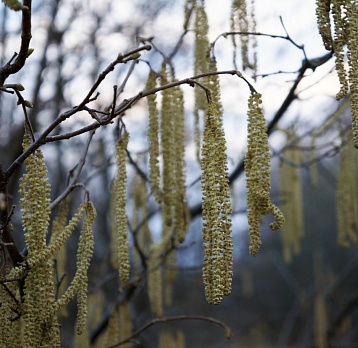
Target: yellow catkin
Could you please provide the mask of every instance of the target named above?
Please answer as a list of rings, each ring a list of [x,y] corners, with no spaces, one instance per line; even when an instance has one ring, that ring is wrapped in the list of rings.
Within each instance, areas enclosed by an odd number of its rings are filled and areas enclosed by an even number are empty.
[[[120,279],[124,282],[128,280],[130,268],[129,260],[128,239],[128,231],[126,209],[126,183],[127,179],[126,166],[126,150],[129,138],[129,134],[126,132],[118,141],[116,146],[118,171],[114,186],[115,196],[115,210],[117,234],[118,256],[118,266]]]
[[[160,331],[159,338],[159,348],[185,348],[185,338],[184,333],[180,330],[179,330],[174,334],[170,333],[172,332],[166,331]]]
[[[77,334],[81,334],[86,325],[87,313],[87,292],[88,278],[87,273],[92,256],[94,245],[93,232],[92,234],[94,220],[96,216],[96,212],[92,202],[89,201],[81,205],[85,207],[86,215],[81,231],[77,255],[76,272],[74,277],[66,291],[55,303],[55,311],[57,312],[66,305],[67,305],[74,296],[78,294],[77,330]]]
[[[325,296],[325,290],[330,287],[334,283],[334,279],[331,278],[331,274],[325,272],[323,258],[321,249],[316,249],[313,256],[313,266],[314,284],[316,292],[314,300],[314,333],[315,347],[320,348],[328,348],[328,339],[327,335],[329,327],[328,328],[329,320],[329,315],[327,311]]]
[[[150,252],[150,257],[148,263],[148,278],[147,282],[148,290],[148,294],[151,311],[157,316],[159,317],[163,316],[163,288],[162,269],[161,265],[162,259],[161,254],[162,248],[162,244],[152,244]]]
[[[246,0],[233,0],[231,10],[231,32],[239,32],[243,33],[254,32],[256,31],[255,6],[254,0],[251,1],[248,7]],[[241,50],[242,62],[242,66],[243,70],[248,69],[253,69],[256,73],[257,65],[257,56],[256,52],[257,42],[255,35],[251,36],[249,35],[239,34]],[[237,45],[238,47],[237,38],[238,35],[231,35],[232,41],[234,47],[233,54],[233,61],[236,71],[237,69],[236,58]],[[250,58],[250,54],[249,50],[252,50],[252,59]]]
[[[57,297],[63,294],[67,285],[66,268],[66,246],[64,243],[54,255],[55,260],[55,264],[57,276],[57,279],[61,284],[56,286],[57,290]],[[63,202],[57,215],[53,222],[52,228],[51,241],[54,242],[65,228],[67,224],[67,219],[68,207],[67,202]],[[63,318],[67,317],[67,312],[65,307],[59,314],[59,318]]]
[[[119,341],[126,339],[132,334],[132,318],[130,308],[130,303],[128,301],[121,303],[119,306]],[[122,346],[125,348],[131,348],[132,344],[131,343],[127,343]]]
[[[300,172],[301,154],[297,148],[294,148],[289,144],[296,140],[296,135],[294,129],[289,129],[287,132],[287,142],[289,147],[283,151],[282,155],[284,159],[281,164],[280,169],[280,188],[282,199],[284,203],[281,208],[287,222],[282,228],[282,236],[284,256],[285,261],[288,263],[292,261],[292,252],[296,255],[299,253],[300,247],[300,242],[304,234],[303,215],[302,189]],[[299,146],[299,142],[295,142],[295,146]]]
[[[27,173],[24,174],[20,183],[20,193],[23,197],[20,199],[23,226],[25,233],[25,240],[28,250],[28,258],[33,260],[40,256],[46,247],[46,237],[48,229],[50,214],[49,206],[50,200],[50,188],[48,180],[46,177],[47,173],[47,169],[43,159],[42,151],[37,150],[34,154],[28,157],[25,161]],[[30,145],[30,137],[28,133],[26,133],[24,139],[24,150]]]
[[[358,146],[358,34],[358,4],[356,0],[352,0],[347,2],[347,8],[346,6],[347,13],[346,15],[348,19],[347,31],[348,41],[347,39],[348,55],[349,74],[349,78],[350,90],[352,95],[351,100],[351,112],[352,116],[353,138],[353,143],[356,149]]]
[[[120,325],[119,318],[119,313],[118,309],[119,305],[117,305],[114,309],[109,319],[108,324],[106,331],[105,336],[103,347],[107,347],[116,343],[120,341],[119,336],[119,329]]]
[[[142,269],[142,263],[143,261],[140,252],[145,255],[148,254],[150,244],[152,243],[152,239],[151,234],[148,223],[147,195],[146,182],[143,178],[138,175],[134,175],[132,183],[131,193],[132,201],[132,225],[135,232],[135,239],[137,244],[135,248],[134,247],[133,258],[134,258],[133,263],[135,270],[139,274]]]
[[[166,257],[165,262],[165,275],[164,273],[165,278],[164,282],[165,292],[165,305],[169,307],[172,303],[173,284],[174,284],[177,275],[176,262],[176,254],[177,256],[176,250],[174,250],[170,252],[170,254]]]
[[[148,140],[149,142],[149,166],[150,170],[149,172],[152,191],[157,201],[159,204],[161,200],[160,183],[159,156],[159,128],[158,113],[156,99],[156,93],[147,97],[148,102],[149,114]],[[156,87],[156,74],[152,71],[150,71],[147,82],[146,89],[148,90],[152,89]]]
[[[357,158],[355,152],[356,150],[351,146],[352,136],[348,137],[343,137],[342,141],[345,143],[340,154],[340,162],[336,198],[337,221],[338,229],[338,244],[343,247],[349,247],[350,242],[357,243],[358,239],[357,231],[358,229],[358,218],[357,195],[357,184],[355,175],[357,168],[356,162]]]
[[[319,32],[322,38],[326,50],[331,50],[332,48],[331,24],[329,13],[330,13],[331,0],[316,0],[316,13],[318,28],[319,28]]]
[[[212,100],[215,101],[215,105],[216,111],[217,114],[222,115],[223,111],[223,108],[221,100],[220,83],[219,79],[219,75],[212,75],[207,78],[208,82],[208,88],[210,89],[211,95]],[[210,57],[209,66],[210,71],[213,72],[218,72],[216,59],[213,55],[213,57]]]
[[[132,333],[132,321],[129,302],[123,302],[116,306],[116,307],[113,311],[111,316],[109,320],[108,326],[106,331],[105,340],[103,347],[107,347],[115,344],[120,341],[127,339]],[[131,348],[133,344],[129,343],[122,344],[121,347],[127,348]]]
[[[327,348],[328,346],[327,334],[328,328],[328,320],[326,306],[323,295],[317,294],[315,298],[314,310],[315,314],[314,320],[315,320],[314,330],[315,340],[315,346],[318,348]]]
[[[161,142],[163,162],[162,203],[161,202],[163,226],[163,233],[173,233],[173,238],[174,242],[184,242],[186,232],[188,225],[188,217],[185,200],[186,196],[184,165],[185,147],[184,107],[183,93],[179,86],[169,90],[163,90],[161,117]],[[171,81],[176,81],[174,76],[169,77],[167,70],[163,65],[161,84],[164,85]]]
[[[189,21],[191,17],[191,13],[193,8],[195,7],[196,0],[187,0],[184,6],[184,16],[185,18],[183,27],[186,29],[188,27]]]
[[[162,216],[164,229],[172,225],[173,215],[173,209],[175,201],[174,186],[174,174],[175,170],[174,163],[175,158],[174,151],[174,140],[173,119],[172,115],[173,109],[173,94],[171,90],[165,89],[162,94],[161,126],[161,141],[163,162],[162,185],[163,196],[162,207]],[[165,85],[169,83],[167,70],[164,65],[161,72],[162,76],[161,85]]]
[[[172,91],[173,96],[172,115],[173,120],[172,121],[174,146],[173,156],[174,158],[174,181],[175,185],[173,185],[174,205],[173,219],[174,221],[174,236],[176,241],[180,243],[184,241],[189,222],[189,215],[187,211],[186,200],[185,171],[185,134],[184,111],[184,100],[183,93],[180,87],[175,87]]]
[[[76,334],[74,338],[74,347],[77,348],[90,348],[91,346],[89,337],[89,333],[87,325],[84,327],[83,327],[80,334]],[[78,329],[78,323],[76,323],[76,327],[75,328],[77,333]]]
[[[257,48],[258,44],[257,41],[257,37],[258,36],[254,35],[250,37],[251,44],[252,58],[253,56],[252,61],[250,64],[250,68],[253,70],[254,74],[254,78],[256,81],[257,65]],[[256,24],[257,26],[255,12],[256,14],[255,4],[255,0],[251,0],[250,19],[250,28],[249,28],[251,32],[256,32]]]
[[[50,259],[50,258],[54,257],[55,253],[64,248],[65,243],[69,237],[75,229],[77,225],[81,220],[86,210],[86,203],[82,203],[78,208],[77,212],[71,219],[67,225],[58,233],[54,234],[46,250],[37,261],[41,261]],[[35,265],[34,261],[32,264]]]
[[[87,325],[87,329],[91,332],[92,330],[96,328],[103,318],[103,314],[106,309],[106,294],[102,291],[94,291],[88,293],[87,301],[88,305]],[[102,348],[104,344],[105,332],[98,337],[97,337],[94,343],[92,343],[91,348]]]
[[[126,301],[117,305],[114,309],[109,320],[108,326],[106,331],[105,336],[103,347],[107,347],[115,344],[120,341],[127,339],[132,333],[132,321],[129,302]],[[132,348],[132,343],[126,343],[120,346],[122,347],[127,348]]]
[[[249,30],[247,13],[246,6],[246,0],[235,0],[232,2],[231,15],[231,32],[248,32]],[[240,35],[241,50],[243,66],[243,69],[247,68],[249,64],[248,55],[248,43],[249,37],[246,35]],[[237,35],[232,35],[232,40],[234,48],[233,57],[233,61],[236,69],[237,69],[236,60]]]
[[[159,345],[158,343],[159,348],[174,348],[174,345],[173,338],[170,332],[166,331],[160,331],[159,336]]]
[[[23,175],[20,185],[20,193],[23,197],[20,199],[23,226],[25,234],[25,241],[28,252],[28,263],[30,267],[25,279],[24,296],[23,306],[21,310],[24,328],[24,341],[26,346],[59,347],[60,343],[57,319],[53,310],[54,300],[54,292],[53,271],[52,262],[48,259],[42,260],[43,256],[46,251],[46,236],[48,232],[50,213],[49,205],[50,201],[50,187],[47,177],[47,170],[41,150],[37,150],[34,154],[30,155],[25,161],[27,173]],[[25,150],[30,144],[30,134],[26,129],[25,133],[23,146]]]
[[[208,21],[204,6],[198,4],[195,8],[195,52],[194,75],[198,75],[209,71],[209,56],[210,46],[208,38]],[[200,122],[201,116],[205,111],[207,102],[205,92],[200,88],[195,88],[194,92],[195,94],[194,119],[195,120],[194,127],[194,136],[196,148],[196,154],[198,162],[200,163],[201,132],[200,127]]]
[[[229,216],[232,212],[229,189],[225,138],[222,121],[222,115],[218,114],[214,103],[210,103],[205,121],[202,154],[202,162],[203,224],[204,254],[203,277],[205,288],[206,299],[210,303],[216,304],[220,303],[224,295],[229,295],[231,291],[232,273],[232,255],[233,247],[231,233],[231,220]]]
[[[248,139],[247,152],[245,160],[246,183],[247,191],[247,202],[248,208],[247,212],[249,228],[250,242],[250,253],[255,257],[261,244],[260,229],[260,223],[261,215],[272,214],[275,220],[274,222],[270,224],[270,228],[274,230],[278,229],[284,224],[284,218],[282,213],[271,201],[269,195],[270,187],[270,158],[265,120],[260,106],[261,102],[261,94],[253,92],[249,98],[248,125]]]
[[[17,290],[17,282],[8,282],[6,285],[11,292],[15,297],[18,302],[15,302],[14,300],[4,288],[2,285],[0,288],[0,299],[1,303],[0,312],[0,347],[10,347],[19,348],[23,346],[23,320],[21,317],[14,320],[17,316],[13,310],[15,309],[21,313],[21,309],[18,305],[21,301],[19,294]],[[3,280],[3,276],[1,276],[0,279]],[[6,273],[10,272],[6,269]]]
[[[86,206],[86,215],[83,226],[81,232],[77,254],[77,270],[76,274],[79,275],[77,299],[77,334],[81,334],[87,325],[87,291],[88,279],[87,272],[92,256],[94,245],[93,232],[93,224],[96,216],[96,212],[92,202],[88,202]]]
[[[176,346],[174,347],[179,348],[185,348],[186,344],[185,346],[185,336],[183,331],[181,330],[177,330],[176,335]]]
[[[337,0],[332,0],[332,13],[334,24],[334,38],[333,43],[335,58],[335,63],[337,72],[341,86],[340,90],[336,97],[338,100],[347,95],[349,87],[347,79],[347,74],[346,70],[344,66],[344,45],[346,44],[345,21],[342,11],[343,9],[342,4],[347,1]]]
[[[118,242],[116,218],[116,200],[115,183],[115,179],[111,181],[110,188],[110,222],[111,220],[110,227],[110,238],[111,242],[109,247],[110,257],[110,262],[113,269],[118,270],[119,265],[118,258]]]
[[[358,29],[358,5],[356,0],[316,0],[316,13],[319,30],[326,48],[327,49],[333,49],[335,58],[336,68],[341,87],[336,96],[337,100],[346,96],[350,89],[352,96],[351,100],[352,110],[353,138],[353,145],[358,149],[358,39],[357,35]],[[348,72],[347,72],[344,61],[344,47],[347,46]],[[333,30],[333,39],[331,39],[331,15],[334,27]]]

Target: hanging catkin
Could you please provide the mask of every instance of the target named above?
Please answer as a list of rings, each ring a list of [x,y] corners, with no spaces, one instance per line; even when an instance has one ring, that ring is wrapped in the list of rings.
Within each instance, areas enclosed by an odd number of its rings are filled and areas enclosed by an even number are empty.
[[[272,230],[277,230],[284,224],[284,218],[282,212],[270,201],[269,192],[271,187],[270,182],[270,156],[268,144],[268,136],[266,130],[265,119],[260,106],[261,102],[261,95],[253,91],[252,92],[248,102],[249,106],[248,117],[248,139],[247,152],[245,160],[246,183],[247,191],[247,202],[248,208],[247,212],[249,228],[250,242],[250,252],[254,257],[257,253],[261,244],[260,229],[261,215],[272,214],[275,219],[275,221],[269,225]]]
[[[194,75],[197,75],[205,73],[209,71],[209,58],[210,46],[208,38],[208,21],[204,6],[205,5],[197,5],[195,8],[195,52]],[[205,92],[200,88],[195,88],[194,92],[195,94],[194,119],[195,120],[194,127],[194,134],[196,149],[196,154],[198,162],[200,163],[200,157],[201,135],[200,123],[201,115],[205,112],[207,103]]]
[[[203,223],[204,255],[203,276],[206,298],[209,303],[219,304],[224,296],[230,295],[231,289],[232,277],[233,247],[231,233],[231,220],[229,216],[232,212],[229,189],[227,160],[226,153],[226,144],[222,121],[222,115],[217,113],[216,106],[212,101],[209,105],[205,121],[202,152],[202,163]]]
[[[149,144],[149,175],[151,184],[151,188],[154,196],[159,204],[161,201],[160,183],[159,156],[159,126],[158,113],[156,99],[156,94],[152,94],[147,97],[148,102],[149,114],[148,138]],[[148,90],[152,89],[156,87],[156,74],[151,70],[148,77],[146,88]]]
[[[256,35],[249,35],[246,33],[252,33],[256,32],[255,5],[255,1],[253,0],[248,5],[246,0],[233,0],[231,8],[231,33],[241,33],[231,35],[232,42],[234,47],[233,54],[233,63],[236,70],[238,70],[236,61],[237,57],[237,50],[238,42],[237,38],[239,35],[241,48],[242,64],[243,70],[248,69],[253,69],[255,73],[257,69],[257,54],[256,50],[257,46],[257,42]]]
[[[30,270],[26,275],[24,291],[24,299],[22,307],[18,312],[21,313],[24,327],[24,335],[23,339],[27,346],[35,347],[40,346],[51,347],[59,347],[60,343],[57,319],[53,311],[54,299],[54,292],[53,271],[52,262],[48,259],[42,259],[43,254],[46,252],[46,236],[48,232],[50,213],[49,205],[50,201],[50,186],[47,177],[47,170],[41,150],[36,150],[36,152],[29,156],[25,161],[27,171],[22,178],[20,184],[22,222],[25,234],[25,241],[28,253],[28,263],[31,265]],[[30,134],[26,128],[23,145],[25,151],[30,145]]]
[[[354,146],[358,149],[358,34],[358,4],[356,0],[316,0],[316,13],[319,30],[323,40],[326,49],[333,49],[335,58],[336,69],[341,87],[336,96],[338,100],[346,96],[350,90],[352,95],[351,100],[352,117],[353,139]],[[344,59],[344,49],[347,45],[348,71],[346,69]],[[333,39],[331,31],[331,22],[333,22]]]
[[[161,253],[162,249],[162,245],[160,243],[151,245],[150,256],[148,263],[148,294],[151,311],[157,316],[159,317],[163,316],[163,289],[162,266],[161,264],[162,260]]]
[[[118,266],[120,279],[124,282],[128,280],[130,268],[129,261],[128,238],[128,233],[126,209],[126,183],[127,179],[126,168],[126,150],[129,138],[129,135],[126,131],[123,136],[118,141],[116,146],[118,171],[114,186],[115,196],[115,209],[116,221],[118,250]]]
[[[357,231],[358,227],[357,188],[356,174],[357,170],[357,157],[356,150],[351,146],[352,138],[352,134],[350,133],[344,137],[343,133],[341,137],[342,138],[343,146],[340,155],[340,161],[336,197],[337,222],[338,226],[338,244],[343,247],[349,247],[350,242],[357,243],[358,239]]]
[[[167,89],[162,92],[161,124],[161,144],[163,161],[162,182],[162,189],[163,193],[162,204],[162,210],[163,228],[165,229],[173,224],[173,209],[175,201],[174,183],[175,161],[174,135],[172,111],[173,111],[173,100],[174,96],[171,90]],[[168,84],[169,80],[168,73],[165,65],[164,67],[163,65],[161,73],[162,76],[161,81],[162,86]]]

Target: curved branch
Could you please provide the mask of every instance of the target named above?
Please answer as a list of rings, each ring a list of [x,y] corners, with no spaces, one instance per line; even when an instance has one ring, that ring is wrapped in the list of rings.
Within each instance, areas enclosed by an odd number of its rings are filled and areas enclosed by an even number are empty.
[[[114,348],[131,341],[134,338],[152,326],[159,323],[164,323],[172,321],[185,320],[195,320],[206,321],[221,326],[225,331],[225,335],[227,339],[231,339],[231,329],[223,322],[219,320],[215,319],[211,317],[201,316],[182,315],[178,316],[160,318],[157,318],[152,320],[137,330],[130,336],[128,338],[106,348]]]

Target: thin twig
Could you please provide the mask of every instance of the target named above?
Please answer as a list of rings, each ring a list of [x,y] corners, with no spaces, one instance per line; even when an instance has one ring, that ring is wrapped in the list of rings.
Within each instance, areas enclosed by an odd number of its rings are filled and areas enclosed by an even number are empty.
[[[114,114],[106,118],[105,117],[101,119],[101,125],[97,122],[91,124],[75,131],[59,135],[52,136],[46,137],[42,142],[47,143],[71,138],[87,132],[91,130],[99,128],[102,125],[106,125],[112,122],[112,118],[122,115],[129,109],[134,105],[141,99],[150,95],[155,94],[161,91],[185,84],[189,84],[191,87],[195,82],[198,86],[202,86],[201,84],[194,80],[201,78],[216,75],[226,74],[227,75],[236,75],[247,83],[250,89],[255,91],[254,87],[248,81],[239,71],[235,70],[230,70],[226,71],[210,72],[205,73],[181,80],[175,81],[171,83],[161,86],[155,88],[150,90],[140,92],[135,96],[129,99],[124,99],[119,106],[116,107]],[[8,171],[11,169],[9,167]]]
[[[32,145],[10,165],[10,167],[6,170],[5,175],[7,181],[18,167],[22,164],[25,159],[29,156],[39,147],[47,142],[49,142],[46,138],[58,125],[70,117],[79,112],[84,110],[85,106],[92,101],[96,100],[99,94],[93,97],[92,96],[100,84],[111,71],[113,71],[116,65],[122,63],[126,63],[132,60],[137,60],[139,56],[138,55],[140,51],[152,49],[150,45],[146,45],[135,49],[124,54],[119,54],[115,60],[101,73],[95,82],[86,96],[79,105],[74,107],[58,116],[46,129]],[[96,124],[88,128],[84,131],[77,133],[78,135],[88,131],[96,129],[101,125]],[[110,123],[111,119],[109,119],[106,124]]]
[[[2,285],[6,292],[7,292],[17,305],[19,305],[19,302],[16,297],[3,281],[1,281],[0,284]]]
[[[111,117],[113,117],[113,115],[116,105],[117,95],[117,91],[118,87],[119,86],[115,85],[113,87],[113,97],[112,108]]]
[[[114,348],[131,341],[134,338],[152,326],[161,323],[165,323],[173,321],[186,320],[195,320],[206,321],[221,326],[225,331],[225,335],[227,339],[231,339],[231,330],[225,323],[221,321],[211,317],[190,315],[181,315],[177,316],[160,318],[157,318],[152,320],[134,332],[131,336],[106,348]]]
[[[95,130],[91,130],[93,131],[90,131],[88,139],[83,153],[76,167],[77,170],[75,174],[72,178],[72,179],[66,188],[59,197],[56,198],[50,205],[50,210],[54,210],[59,203],[64,199],[65,199],[70,192],[76,187],[78,179],[80,175],[85,164],[90,144],[92,140]]]
[[[118,55],[116,60],[111,63],[98,77],[96,81],[91,88],[87,95],[84,99],[80,105],[81,106],[82,106],[86,105],[91,97],[98,87],[109,73],[114,70],[115,66],[121,63],[126,63],[131,60],[135,60],[139,58],[139,55],[136,59],[136,54],[144,50],[150,51],[152,47],[150,45],[146,45],[137,48],[128,52],[123,55],[121,54]]]

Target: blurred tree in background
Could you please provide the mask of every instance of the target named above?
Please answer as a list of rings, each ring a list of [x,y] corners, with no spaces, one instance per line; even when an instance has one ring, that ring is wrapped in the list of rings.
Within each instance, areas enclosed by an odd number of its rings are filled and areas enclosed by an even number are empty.
[[[272,1],[152,1],[68,1],[4,0],[0,8],[0,347],[353,347],[358,346],[357,238],[358,56],[358,13],[356,0],[291,2],[282,4]],[[270,228],[279,232],[265,233]]]

